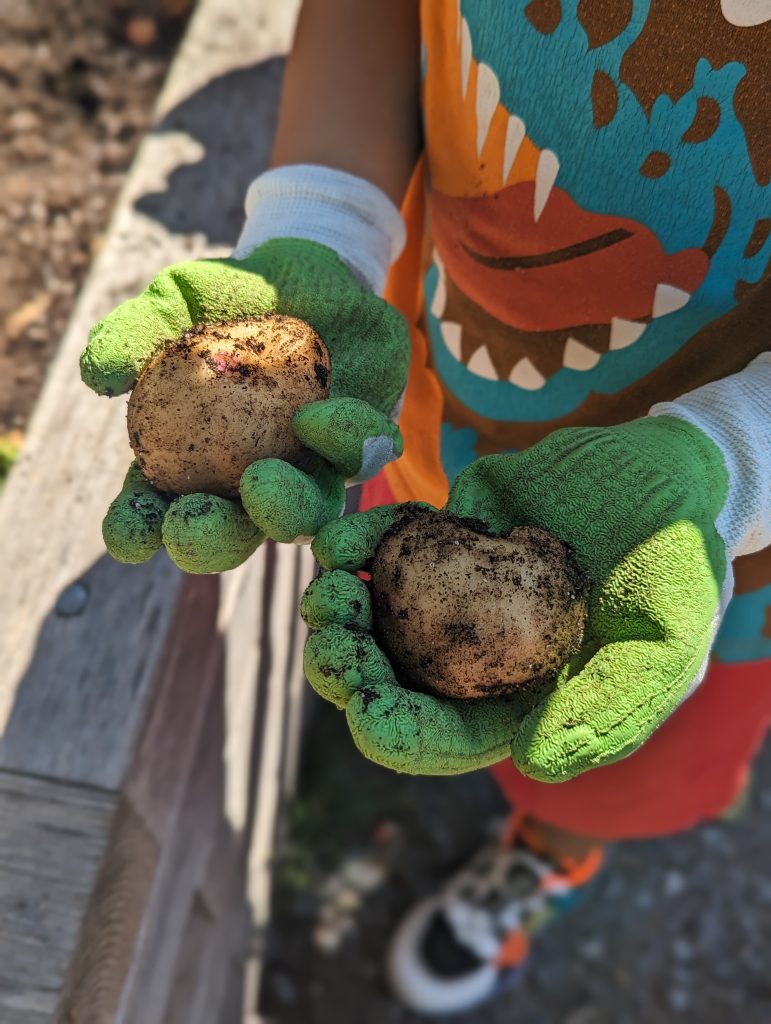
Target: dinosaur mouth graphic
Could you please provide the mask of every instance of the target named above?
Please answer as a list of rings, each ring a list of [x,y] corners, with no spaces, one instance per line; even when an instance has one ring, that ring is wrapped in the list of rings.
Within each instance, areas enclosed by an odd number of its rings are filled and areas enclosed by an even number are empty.
[[[505,270],[526,269],[547,266],[566,261],[609,247],[630,237],[633,233],[623,228],[619,228],[601,235],[552,251],[519,256],[501,257],[486,256],[471,249],[463,243],[463,248],[470,257],[483,265],[493,269]]]
[[[486,197],[453,197],[433,190],[430,201],[432,234],[450,277],[461,285],[465,293],[498,319],[521,329],[540,331],[591,323],[609,323],[613,316],[633,320],[661,314],[662,295],[676,291],[683,306],[706,276],[709,260],[703,248],[692,247],[667,255],[654,232],[632,219],[588,211],[578,206],[564,190],[554,185],[537,219],[534,215],[534,182],[525,180]]]
[[[431,311],[441,322],[441,336],[450,353],[475,375],[490,380],[507,380],[519,387],[536,391],[562,367],[578,371],[592,370],[604,353],[624,349],[640,340],[649,322],[684,307],[706,276],[710,259],[703,248],[687,248],[668,255],[653,232],[633,220],[584,210],[552,182],[547,192],[538,182],[523,181],[484,197],[451,197],[435,190],[430,195],[431,220],[439,278]]]
[[[580,371],[594,369],[604,353],[626,348],[640,339],[652,317],[632,321],[613,317],[609,323],[590,324],[539,332],[518,329],[499,321],[466,296],[447,276],[440,258],[434,253],[434,262],[440,275],[431,305],[431,313],[440,320],[440,333],[445,346],[456,361],[461,362],[474,376],[493,381],[508,381],[518,387],[533,391],[541,388],[552,375],[562,368]],[[682,300],[672,293],[664,303],[666,293],[660,292],[660,310],[669,309]]]

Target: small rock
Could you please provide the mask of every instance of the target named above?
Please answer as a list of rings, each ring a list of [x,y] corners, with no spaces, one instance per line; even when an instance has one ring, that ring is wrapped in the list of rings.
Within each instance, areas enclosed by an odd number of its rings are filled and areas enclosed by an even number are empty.
[[[158,31],[158,27],[156,21],[152,17],[146,16],[136,16],[129,19],[126,25],[125,31],[127,39],[135,46],[143,47],[151,45],[157,39]]]
[[[383,882],[386,874],[384,867],[379,863],[361,858],[351,858],[342,865],[341,875],[348,883],[360,892],[365,893],[374,889]]]
[[[355,911],[362,905],[362,897],[360,893],[352,888],[346,887],[339,892],[335,898],[334,902],[336,907],[340,910],[347,911]]]
[[[692,1001],[690,993],[684,989],[678,988],[669,989],[668,998],[670,1007],[677,1013],[684,1013],[690,1006]]]
[[[635,897],[635,904],[638,909],[645,910],[650,908],[653,903],[653,894],[645,890],[640,890]]]
[[[578,948],[581,956],[587,960],[596,961],[602,960],[606,953],[605,945],[602,941],[596,938],[590,938],[580,943]]]
[[[695,950],[693,944],[684,938],[677,938],[674,942],[672,948],[673,954],[678,960],[685,961],[689,961],[693,958]]]
[[[671,870],[666,873],[664,880],[664,892],[667,897],[674,897],[679,895],[686,887],[686,880],[683,874],[675,870]]]
[[[42,123],[40,118],[34,111],[21,109],[13,112],[8,119],[8,125],[11,130],[18,133],[31,132],[39,130]]]
[[[323,924],[314,929],[312,937],[315,947],[325,954],[332,955],[338,951],[343,941],[343,933],[339,930]]]

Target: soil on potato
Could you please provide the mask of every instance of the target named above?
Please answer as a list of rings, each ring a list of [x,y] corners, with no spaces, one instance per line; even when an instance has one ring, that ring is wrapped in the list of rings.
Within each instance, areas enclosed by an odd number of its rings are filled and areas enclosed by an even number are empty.
[[[0,177],[3,198],[0,208],[0,425],[0,436],[23,430],[89,264],[100,243],[118,191],[140,139],[149,126],[155,100],[191,8],[193,0],[13,0],[0,6]]]

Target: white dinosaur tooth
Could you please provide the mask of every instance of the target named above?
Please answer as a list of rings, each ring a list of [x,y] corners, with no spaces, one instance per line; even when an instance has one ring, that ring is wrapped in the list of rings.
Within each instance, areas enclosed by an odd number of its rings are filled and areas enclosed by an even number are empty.
[[[477,154],[480,155],[488,134],[492,118],[500,98],[500,86],[497,75],[489,65],[481,63],[478,65],[476,103],[477,135]]]
[[[670,284],[660,283],[656,286],[653,300],[652,311],[652,317],[657,318],[669,314],[685,306],[691,298],[691,294]]]
[[[539,155],[536,173],[534,193],[534,220],[538,221],[548,200],[557,177],[559,169],[559,159],[553,151],[543,149]]]
[[[430,309],[431,313],[434,317],[441,318],[445,310],[447,298],[447,288],[444,274],[440,271],[438,277],[435,291],[432,300]]]
[[[568,337],[563,354],[563,366],[569,369],[580,371],[584,371],[589,370],[596,366],[601,357],[599,353],[572,337]]]
[[[610,322],[610,329],[609,350],[617,350],[625,348],[631,345],[639,339],[645,330],[646,324],[621,318],[613,317]]]
[[[467,364],[467,369],[472,373],[483,378],[490,380],[498,380],[498,374],[493,364],[488,350],[486,346],[482,344],[472,355]]]
[[[524,121],[515,115],[511,115],[508,120],[505,139],[503,166],[503,181],[506,182],[522,143],[526,134],[526,127]]]
[[[461,349],[462,329],[460,324],[449,321],[441,321],[441,333],[446,346],[455,359],[461,361]]]
[[[721,11],[726,21],[737,27],[752,27],[762,24],[771,20],[771,0],[721,0]]]
[[[527,390],[536,390],[542,387],[546,383],[546,379],[527,357],[523,357],[517,363],[512,370],[509,376],[509,381],[513,384]]]
[[[472,50],[472,45],[470,31],[467,20],[463,17],[461,27],[461,74],[462,96],[465,98],[467,91],[471,64]]]

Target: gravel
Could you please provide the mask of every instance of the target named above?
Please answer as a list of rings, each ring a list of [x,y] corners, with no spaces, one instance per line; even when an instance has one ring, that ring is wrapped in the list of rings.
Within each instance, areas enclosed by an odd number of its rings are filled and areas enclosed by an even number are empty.
[[[140,138],[150,124],[153,105],[193,0],[3,0],[0,4],[0,178],[3,196],[0,212],[0,436],[23,429],[90,262],[99,245],[117,193]]]
[[[733,823],[709,823],[691,832],[663,840],[617,844],[608,865],[580,909],[561,919],[559,927],[541,933],[521,983],[497,1002],[474,1013],[451,1018],[459,1024],[723,1024],[767,1024],[771,1019],[771,873],[768,866],[771,847],[771,749],[757,761],[752,797],[741,819]],[[280,857],[263,1011],[274,1024],[412,1024],[425,1019],[398,1006],[387,992],[382,967],[388,937],[399,916],[417,898],[429,892],[483,840],[491,822],[507,809],[485,772],[451,779],[411,778],[390,773],[362,760],[350,741],[343,717],[325,706],[316,710],[305,750],[302,787],[292,810],[290,837]],[[324,906],[330,878],[345,877],[345,864],[352,859],[380,864],[382,881],[364,894],[331,941],[328,926],[318,944],[318,921],[331,921]]]

